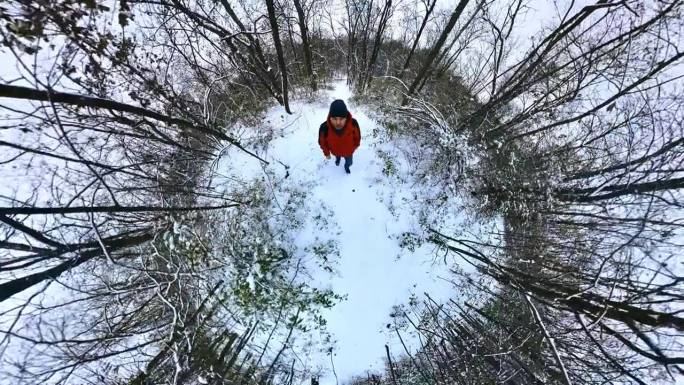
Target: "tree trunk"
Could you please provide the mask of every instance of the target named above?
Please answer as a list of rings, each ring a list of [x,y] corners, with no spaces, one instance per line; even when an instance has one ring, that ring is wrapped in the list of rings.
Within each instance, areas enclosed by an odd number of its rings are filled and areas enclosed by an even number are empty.
[[[416,77],[410,86],[407,94],[402,101],[402,105],[406,105],[408,103],[408,99],[414,92],[417,86],[422,83],[423,79],[426,75],[431,67],[433,62],[437,56],[446,40],[469,1],[470,0],[461,0],[452,14],[447,25],[443,31],[435,44],[432,48]]]
[[[287,113],[292,114],[289,107],[288,93],[287,70],[280,39],[278,25],[275,11],[274,0],[266,0],[269,19],[272,31],[273,38],[280,69],[282,80],[282,91],[284,106]]]
[[[305,64],[307,75],[310,79],[311,85],[313,91],[317,91],[317,86],[315,77],[313,72],[312,57],[311,49],[309,41],[308,32],[304,10],[301,4],[300,0],[294,0],[294,3],[298,16],[299,25],[301,33],[303,45],[305,60]]]
[[[9,298],[41,282],[54,279],[60,276],[61,274],[95,258],[105,254],[101,247],[96,247],[79,254],[76,258],[70,259],[46,270],[0,284],[0,303]],[[110,252],[124,248],[138,245],[153,239],[153,234],[150,232],[135,236],[104,243]]]
[[[197,320],[204,311],[204,309],[208,301],[215,295],[217,290],[223,285],[223,281],[219,281],[210,291],[207,296],[203,299],[198,308],[188,319],[181,323],[177,330],[173,332],[171,340],[166,342],[161,349],[148,363],[144,371],[138,374],[129,384],[132,385],[144,385],[146,380],[157,367],[166,357],[176,341],[186,336],[185,331],[194,327]],[[230,334],[230,341],[234,340],[236,334]]]
[[[56,214],[60,215],[67,214],[92,213],[111,213],[154,212],[173,212],[196,211],[210,210],[228,208],[240,205],[234,202],[233,204],[214,206],[199,206],[177,207],[170,206],[168,207],[142,206],[120,206],[116,205],[112,206],[58,207],[0,207],[0,216],[11,215],[47,215]]]
[[[411,49],[408,55],[399,75],[399,79],[402,79],[405,72],[408,68],[413,55],[418,44],[423,31],[426,26],[430,16],[435,6],[437,1],[434,0],[431,5],[427,8],[426,13],[424,17]]]
[[[189,128],[231,143],[245,152],[267,164],[267,162],[245,148],[235,139],[219,131],[207,126],[183,119],[169,116],[147,109],[106,99],[71,93],[57,92],[49,90],[44,91],[32,88],[4,84],[0,84],[0,97],[4,97],[40,101],[48,101],[54,103],[66,104],[125,112],[157,120],[163,122]]]
[[[381,46],[383,37],[391,12],[392,0],[386,0],[385,4],[382,11],[378,27],[374,41],[371,56],[366,67],[365,76],[362,80],[361,89],[365,89],[368,85],[372,76],[373,69]]]
[[[366,76],[367,69],[366,65],[367,61],[369,36],[371,27],[371,21],[373,4],[373,0],[370,0],[370,3],[363,3],[366,8],[364,8],[366,11],[362,33],[361,48],[361,56],[358,61],[357,68],[356,87],[359,91],[363,85],[362,84]]]
[[[670,179],[658,180],[650,182],[638,183],[632,183],[616,185],[610,185],[602,187],[578,189],[562,189],[558,191],[560,200],[587,203],[595,202],[614,198],[627,195],[634,195],[671,190],[675,191],[684,188],[684,177]],[[600,195],[589,195],[599,191],[605,193]]]

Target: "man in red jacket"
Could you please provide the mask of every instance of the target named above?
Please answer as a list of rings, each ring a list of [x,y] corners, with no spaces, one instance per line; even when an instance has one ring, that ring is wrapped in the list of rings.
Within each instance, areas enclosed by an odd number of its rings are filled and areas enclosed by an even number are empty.
[[[326,122],[322,123],[319,129],[319,133],[318,142],[326,158],[329,159],[331,153],[336,156],[335,164],[339,166],[341,157],[345,157],[345,163],[344,167],[347,174],[351,173],[349,168],[353,162],[353,153],[359,147],[361,138],[359,125],[349,112],[345,104],[342,100],[336,100],[331,103],[329,114]]]

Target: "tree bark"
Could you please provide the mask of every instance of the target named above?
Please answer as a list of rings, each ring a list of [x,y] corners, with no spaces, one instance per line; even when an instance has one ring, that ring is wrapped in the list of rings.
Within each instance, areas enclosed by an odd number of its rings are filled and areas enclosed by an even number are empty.
[[[222,4],[235,24],[236,24],[242,33],[244,33],[249,41],[247,48],[257,65],[253,66],[265,75],[267,82],[272,85],[267,88],[274,90],[274,96],[279,103],[283,104],[284,102],[278,93],[279,92],[278,83],[272,72],[268,70],[269,65],[260,43],[259,39],[254,37],[253,34],[248,31],[227,0],[221,0]]]
[[[425,77],[433,62],[437,56],[445,42],[449,34],[453,29],[457,21],[460,17],[469,1],[470,0],[461,0],[452,14],[447,25],[432,48],[416,77],[409,88],[406,96],[403,100],[401,105],[405,105],[408,103],[408,99],[414,92],[417,86],[422,83],[423,77]]]
[[[163,207],[145,206],[101,206],[79,207],[0,207],[0,216],[11,215],[39,215],[62,214],[87,213],[107,213],[140,212],[170,212],[193,211],[220,209],[234,207],[240,205],[237,203],[227,205],[213,206]]]
[[[282,80],[282,91],[284,106],[287,113],[292,114],[289,107],[288,92],[287,69],[280,39],[278,26],[274,3],[274,0],[266,0],[269,19],[272,31],[273,38],[280,69]]]
[[[610,199],[626,195],[649,193],[666,190],[676,190],[684,188],[684,177],[671,179],[659,180],[650,182],[638,183],[632,183],[616,185],[612,185],[600,188],[568,189],[562,189],[558,191],[561,198],[566,201],[570,201],[588,203]],[[597,191],[606,192],[605,194],[597,195],[587,195]]]
[[[212,128],[183,119],[176,118],[147,109],[106,99],[71,93],[57,92],[50,90],[45,91],[32,88],[4,84],[0,84],[0,97],[40,101],[47,101],[62,104],[66,104],[124,112],[146,117],[167,123],[189,128],[214,137],[221,140],[225,140],[239,148],[243,151],[260,160],[264,163],[269,163],[245,148],[235,139],[223,133]]]
[[[410,51],[398,77],[400,79],[402,79],[405,72],[408,69],[410,62],[424,30],[426,26],[430,16],[435,6],[437,1],[433,0],[432,4],[430,4],[426,11],[426,13],[424,17],[415,39],[413,43]]]
[[[0,303],[9,298],[39,283],[49,279],[54,279],[58,277],[63,273],[93,259],[104,255],[102,248],[97,247],[78,254],[78,256],[46,270],[0,284]],[[143,234],[113,241],[106,243],[109,252],[138,245],[153,239],[153,234],[149,232]]]
[[[382,11],[377,31],[374,39],[372,52],[365,71],[365,77],[362,79],[361,90],[364,90],[368,85],[372,76],[373,69],[382,44],[383,37],[391,12],[392,0],[386,0],[385,4]]]
[[[298,16],[299,25],[302,38],[305,60],[305,65],[308,77],[309,77],[311,85],[313,91],[317,91],[317,86],[315,77],[313,72],[312,57],[311,49],[309,41],[308,33],[308,29],[306,21],[305,13],[300,0],[294,0],[294,3]]]

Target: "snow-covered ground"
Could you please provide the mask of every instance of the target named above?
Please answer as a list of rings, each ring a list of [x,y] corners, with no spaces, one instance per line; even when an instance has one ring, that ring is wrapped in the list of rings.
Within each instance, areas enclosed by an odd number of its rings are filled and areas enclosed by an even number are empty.
[[[338,243],[339,255],[333,275],[324,271],[316,272],[315,285],[323,288],[330,287],[337,293],[348,297],[325,314],[329,331],[335,341],[333,363],[339,382],[343,383],[353,375],[364,375],[367,369],[381,370],[384,366],[385,344],[389,344],[395,357],[402,353],[403,349],[392,337],[387,328],[393,306],[407,302],[412,292],[420,298],[426,291],[435,299],[446,299],[450,293],[449,284],[440,278],[450,275],[444,265],[433,263],[433,249],[429,246],[418,247],[413,252],[400,248],[399,234],[410,231],[418,231],[418,219],[413,210],[411,186],[383,173],[385,162],[377,153],[378,144],[371,134],[378,124],[363,107],[350,101],[351,93],[344,80],[333,83],[333,89],[325,92],[314,103],[292,102],[293,115],[287,115],[281,106],[272,108],[267,114],[263,129],[272,129],[278,135],[270,143],[265,156],[270,163],[267,167],[279,175],[274,183],[290,183],[307,189],[310,204],[325,208],[324,212],[329,212],[333,230],[308,228],[295,236],[298,246],[305,247],[318,237],[330,237]],[[334,165],[334,158],[326,161],[317,143],[318,126],[326,119],[330,102],[335,99],[343,99],[354,117],[359,121],[362,137],[361,145],[355,153],[350,176],[345,173],[343,167]],[[220,173],[244,177],[257,177],[264,172],[259,163],[230,150],[220,164]],[[313,350],[308,358],[313,367],[319,366],[328,373],[320,382],[335,384],[329,355]],[[406,172],[397,159],[398,173]],[[284,179],[286,173],[285,164],[289,177]]]

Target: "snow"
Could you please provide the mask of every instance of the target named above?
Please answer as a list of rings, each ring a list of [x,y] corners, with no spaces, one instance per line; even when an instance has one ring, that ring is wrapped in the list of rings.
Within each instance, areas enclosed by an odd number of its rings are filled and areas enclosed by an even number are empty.
[[[311,225],[295,237],[295,242],[301,249],[320,238],[330,237],[336,241],[339,249],[339,259],[333,266],[333,275],[318,268],[313,278],[317,287],[331,289],[347,298],[325,313],[328,329],[335,341],[333,360],[339,382],[343,383],[354,375],[362,375],[368,370],[383,370],[385,356],[384,345],[389,344],[395,357],[404,350],[390,335],[387,325],[392,322],[390,316],[393,306],[406,303],[413,292],[420,298],[425,291],[437,300],[448,299],[451,285],[444,280],[449,274],[445,265],[433,263],[434,250],[428,246],[417,247],[414,252],[399,247],[400,235],[405,232],[420,232],[418,219],[413,210],[413,192],[410,185],[383,174],[384,161],[377,152],[382,146],[371,134],[379,126],[363,107],[350,100],[352,95],[344,80],[339,80],[313,103],[293,102],[291,106],[293,114],[288,116],[279,105],[267,113],[264,123],[280,135],[270,142],[265,157],[271,163],[264,168],[277,174],[275,185],[289,183],[305,187],[309,195],[306,200],[313,206],[328,209],[335,230],[324,233]],[[362,136],[361,145],[354,154],[354,162],[348,176],[342,167],[334,165],[334,157],[326,161],[317,143],[318,127],[326,118],[330,101],[343,98],[354,118],[359,121]],[[228,177],[254,178],[265,172],[257,161],[231,149],[220,162],[219,171]],[[308,362],[326,371],[320,384],[335,384],[329,355],[319,351],[312,351]],[[408,172],[396,158],[400,174]]]

